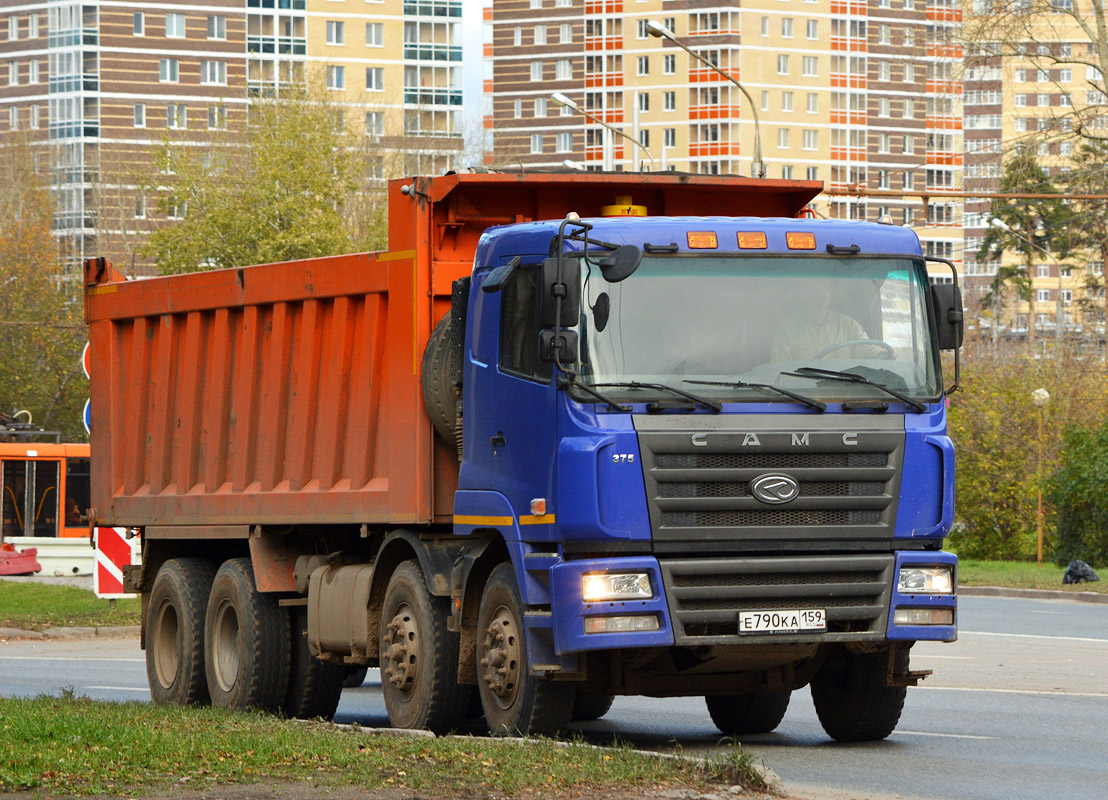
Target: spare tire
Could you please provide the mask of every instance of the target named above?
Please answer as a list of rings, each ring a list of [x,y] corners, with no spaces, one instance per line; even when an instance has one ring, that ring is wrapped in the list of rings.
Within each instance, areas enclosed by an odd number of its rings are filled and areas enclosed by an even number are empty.
[[[460,397],[461,369],[459,348],[455,347],[454,317],[452,312],[447,312],[436,325],[428,340],[423,357],[421,371],[421,384],[424,403],[428,414],[436,430],[447,443],[461,451],[461,433],[458,403]]]

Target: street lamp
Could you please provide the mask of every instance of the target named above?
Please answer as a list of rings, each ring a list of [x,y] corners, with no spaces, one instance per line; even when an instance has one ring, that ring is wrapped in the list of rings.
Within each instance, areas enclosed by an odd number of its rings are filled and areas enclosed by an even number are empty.
[[[1043,554],[1043,520],[1042,497],[1042,471],[1043,449],[1043,426],[1046,407],[1050,400],[1049,392],[1044,388],[1038,388],[1031,393],[1032,404],[1039,409],[1038,430],[1037,495],[1038,499],[1037,508],[1037,556],[1038,566],[1042,568]]]
[[[717,73],[736,86],[749,102],[753,116],[754,126],[754,148],[752,168],[753,177],[766,178],[766,167],[762,157],[760,130],[760,122],[758,117],[757,108],[752,97],[739,81],[676,39],[674,33],[667,28],[653,20],[648,20],[645,26],[648,33],[652,36],[666,39]]]
[[[994,217],[988,220],[989,226],[1006,232],[1047,256],[1055,265],[1058,275],[1058,291],[1056,299],[1056,324],[1055,339],[1061,342],[1062,334],[1064,313],[1063,309],[1062,266],[1052,253],[1029,237],[1023,235],[1002,220]],[[1035,235],[1041,235],[1046,232],[1041,226],[1036,229]],[[1033,324],[1029,318],[1029,326]]]
[[[571,98],[560,92],[554,92],[550,96],[555,103],[568,108],[596,124],[629,141],[641,150],[650,162],[652,171],[655,167],[655,161],[649,152],[640,142],[611,125],[589,113],[582,108]]]

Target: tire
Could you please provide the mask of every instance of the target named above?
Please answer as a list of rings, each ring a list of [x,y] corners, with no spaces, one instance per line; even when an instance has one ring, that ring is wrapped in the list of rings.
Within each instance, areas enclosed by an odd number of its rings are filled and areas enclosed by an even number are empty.
[[[421,366],[421,388],[425,407],[436,431],[452,448],[458,445],[457,405],[458,393],[454,378],[459,372],[458,353],[454,346],[453,313],[448,311],[434,327],[429,337],[424,353]]]
[[[307,627],[307,609],[303,607],[290,608],[290,667],[287,691],[284,704],[284,713],[290,717],[302,719],[333,719],[344,684],[345,666],[322,661],[313,657],[309,649],[306,635]]]
[[[485,587],[480,603],[476,636],[478,687],[488,727],[492,734],[503,736],[555,735],[569,723],[574,705],[575,684],[567,682],[554,682],[529,674],[523,619],[523,606],[511,564],[505,563],[494,568]]]
[[[881,740],[885,738],[895,729],[900,717],[906,695],[906,687],[889,687],[884,685],[887,650],[875,653],[855,655],[844,652],[828,659],[811,681],[812,698],[822,726],[827,734],[837,741],[845,742]],[[900,650],[896,656],[896,672],[906,672],[908,667],[908,651]]]
[[[358,688],[363,684],[367,676],[368,671],[368,667],[347,666],[345,669],[344,679],[342,683],[342,688]]]
[[[719,730],[726,734],[736,736],[768,733],[777,728],[785,715],[791,696],[791,690],[770,692],[755,692],[738,695],[716,695],[704,696],[710,716]]]
[[[199,558],[175,558],[165,562],[158,571],[151,590],[146,616],[146,643],[145,656],[148,680],[153,701],[158,704],[173,705],[201,704],[209,701],[204,662],[204,627],[206,606],[215,571],[212,564]]]
[[[457,683],[459,637],[447,631],[447,607],[445,602],[429,593],[422,571],[415,560],[400,563],[390,578],[383,602],[379,643],[382,691],[389,718],[394,727],[406,729],[428,729],[438,734],[454,730],[464,719],[468,696]]]
[[[614,701],[614,696],[604,692],[590,692],[578,688],[575,695],[571,717],[572,722],[599,720],[609,711]]]
[[[259,709],[274,712],[282,711],[285,704],[290,668],[290,622],[286,610],[279,606],[276,598],[257,591],[250,558],[235,558],[224,562],[215,575],[208,603],[205,624],[205,661],[208,686],[213,706],[235,710]]]

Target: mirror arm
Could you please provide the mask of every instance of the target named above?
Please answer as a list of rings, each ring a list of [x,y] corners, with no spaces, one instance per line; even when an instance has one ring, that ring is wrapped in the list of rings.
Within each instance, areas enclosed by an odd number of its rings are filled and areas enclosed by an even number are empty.
[[[924,256],[925,262],[929,262],[945,264],[950,268],[956,297],[960,297],[960,292],[956,267],[952,261],[937,256]],[[960,347],[955,347],[954,352],[954,368],[955,372],[953,384],[944,391],[944,396],[948,396],[960,389]],[[948,313],[948,322],[962,322],[964,314],[962,310],[950,309]],[[958,314],[958,319],[951,319],[953,314]]]

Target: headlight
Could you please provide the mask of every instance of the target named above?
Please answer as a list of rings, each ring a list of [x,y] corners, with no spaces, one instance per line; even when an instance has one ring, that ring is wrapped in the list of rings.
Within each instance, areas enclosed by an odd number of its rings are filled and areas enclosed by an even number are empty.
[[[653,595],[648,573],[618,574],[601,573],[582,575],[582,585],[583,599],[587,602],[593,602],[609,600],[625,600],[650,599]]]
[[[951,566],[927,567],[921,567],[901,566],[898,578],[898,592],[902,594],[953,594],[953,571]]]

